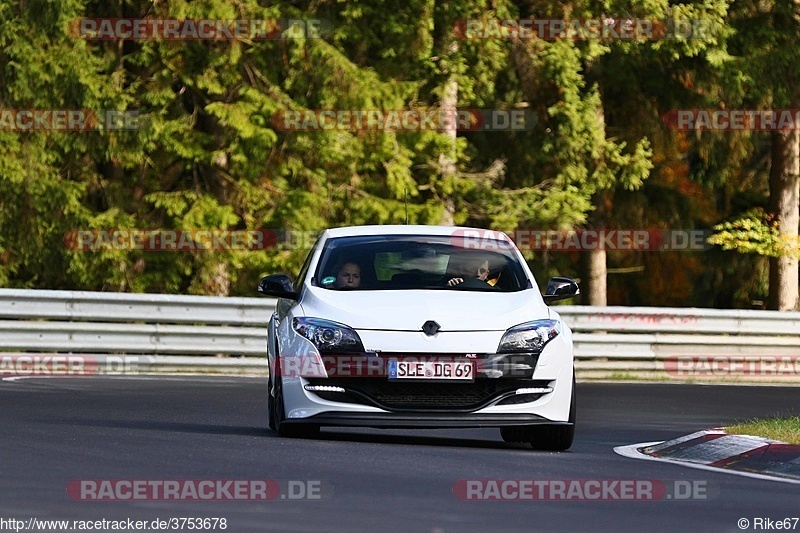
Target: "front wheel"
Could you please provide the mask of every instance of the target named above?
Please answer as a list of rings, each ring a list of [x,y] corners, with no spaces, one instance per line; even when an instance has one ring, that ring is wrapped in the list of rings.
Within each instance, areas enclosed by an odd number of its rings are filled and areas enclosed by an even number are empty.
[[[568,449],[573,445],[576,419],[576,403],[575,380],[573,376],[571,401],[568,420],[572,425],[567,426],[561,425],[535,425],[501,428],[501,436],[505,442],[530,443],[533,449],[547,451],[563,451]]]
[[[277,431],[277,427],[275,422],[276,418],[275,404],[275,400],[273,396],[273,383],[272,372],[270,372],[270,376],[268,382],[268,425],[271,430]]]
[[[285,408],[282,387],[282,378],[278,377],[276,381],[275,396],[273,404],[273,410],[269,415],[275,414],[270,419],[270,427],[273,427],[272,421],[274,420],[274,430],[282,437],[293,438],[313,438],[319,435],[319,426],[312,424],[291,424],[285,422]]]
[[[574,438],[576,417],[576,403],[575,380],[573,376],[571,401],[568,420],[572,425],[568,426],[552,425],[535,426],[531,434],[531,444],[534,449],[550,451],[563,451],[568,449],[572,446]]]

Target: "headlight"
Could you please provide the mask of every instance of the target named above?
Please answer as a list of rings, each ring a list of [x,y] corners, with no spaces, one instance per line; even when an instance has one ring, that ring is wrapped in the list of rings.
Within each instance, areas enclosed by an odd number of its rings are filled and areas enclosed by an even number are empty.
[[[295,331],[313,343],[320,352],[334,353],[339,352],[364,352],[363,345],[356,331],[346,325],[318,318],[294,318],[292,323]]]
[[[513,327],[507,330],[500,342],[498,353],[519,352],[527,352],[540,353],[549,342],[561,332],[561,326],[559,321],[553,320],[539,320],[521,324]]]

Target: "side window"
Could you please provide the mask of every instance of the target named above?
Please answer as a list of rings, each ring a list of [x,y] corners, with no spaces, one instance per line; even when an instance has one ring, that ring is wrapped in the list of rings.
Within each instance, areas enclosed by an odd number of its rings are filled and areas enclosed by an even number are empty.
[[[303,264],[293,285],[294,285],[295,290],[301,291],[307,275],[311,260],[317,247],[319,240],[317,240],[314,245],[309,252]]]

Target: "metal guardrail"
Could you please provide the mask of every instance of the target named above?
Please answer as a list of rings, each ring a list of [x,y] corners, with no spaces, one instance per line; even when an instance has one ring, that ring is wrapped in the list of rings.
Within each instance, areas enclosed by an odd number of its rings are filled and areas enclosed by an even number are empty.
[[[276,302],[265,298],[233,298],[63,291],[0,289],[0,352],[57,353],[112,355],[125,354],[147,358],[147,370],[266,373],[265,355],[265,329]],[[787,380],[800,383],[800,313],[744,310],[559,306],[556,308],[573,331],[578,378],[628,377],[635,378],[718,380],[732,381]],[[762,375],[754,375],[752,364],[742,377],[728,367],[757,361]]]
[[[0,319],[38,319],[95,322],[134,322],[177,324],[221,324],[251,326],[265,326],[275,306],[275,300],[259,298],[247,298],[117,293],[72,291],[0,289]]]
[[[556,308],[573,330],[578,375],[584,378],[623,377],[709,381],[749,382],[776,381],[800,384],[800,313],[751,310],[728,310],[689,308],[649,308],[560,306]]]
[[[751,310],[728,310],[693,308],[656,308],[561,306],[553,307],[568,320],[571,328],[576,331],[586,332],[601,331],[611,331],[623,333],[682,333],[740,335],[745,334],[762,335],[785,335],[794,336],[800,339],[800,312],[782,312]]]

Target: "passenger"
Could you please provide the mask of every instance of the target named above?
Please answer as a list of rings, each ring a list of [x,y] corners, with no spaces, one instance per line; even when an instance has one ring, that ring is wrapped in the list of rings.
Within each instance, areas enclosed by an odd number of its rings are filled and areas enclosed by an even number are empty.
[[[447,285],[452,287],[464,282],[467,279],[477,279],[486,282],[490,273],[488,260],[471,258],[470,260],[465,261],[462,271],[462,276],[451,278],[447,283]]]
[[[356,262],[345,262],[339,269],[337,273],[335,287],[341,289],[354,289],[360,287],[361,277],[361,268]]]

